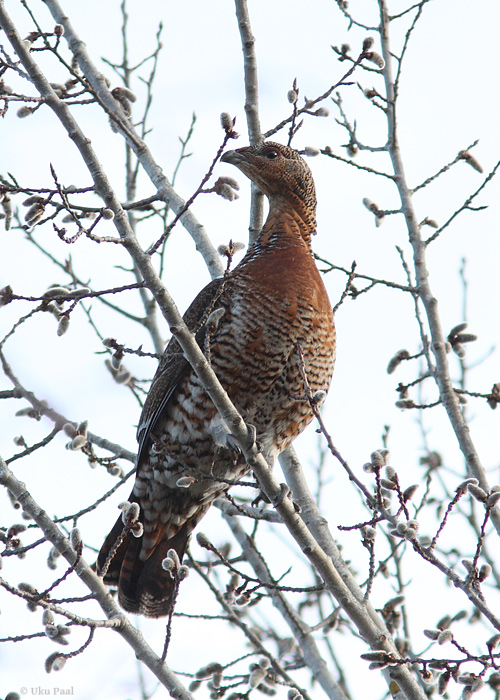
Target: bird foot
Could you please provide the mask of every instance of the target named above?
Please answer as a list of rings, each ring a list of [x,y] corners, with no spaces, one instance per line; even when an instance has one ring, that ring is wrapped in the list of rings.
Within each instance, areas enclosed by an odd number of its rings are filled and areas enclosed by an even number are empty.
[[[256,427],[252,424],[247,424],[247,442],[246,446],[248,450],[252,448],[254,444],[257,444],[257,448],[259,446],[256,439],[257,435]]]
[[[272,505],[275,507],[279,507],[284,502],[285,498],[289,497],[291,498],[293,494],[290,488],[284,483],[280,483],[280,494],[275,497],[272,501]]]
[[[229,433],[225,436],[226,445],[225,443],[225,448],[232,450],[235,454],[239,455],[242,451],[238,443],[236,438],[233,434]]]
[[[254,507],[259,507],[261,503],[268,504],[270,503],[270,500],[262,490],[260,490],[257,496],[250,504]]]

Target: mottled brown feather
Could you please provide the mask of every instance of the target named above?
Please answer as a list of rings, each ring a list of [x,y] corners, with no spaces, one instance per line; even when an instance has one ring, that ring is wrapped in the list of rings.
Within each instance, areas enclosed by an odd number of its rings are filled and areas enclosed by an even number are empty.
[[[150,433],[163,409],[181,379],[191,367],[184,356],[181,348],[176,339],[172,338],[167,346],[158,366],[149,392],[143,407],[137,431],[137,439],[139,444],[137,462],[141,461],[143,453],[149,446]],[[219,278],[211,281],[195,298],[184,315],[183,319],[190,331],[194,333],[199,344],[203,347],[206,329],[205,322],[216,304],[225,280]]]

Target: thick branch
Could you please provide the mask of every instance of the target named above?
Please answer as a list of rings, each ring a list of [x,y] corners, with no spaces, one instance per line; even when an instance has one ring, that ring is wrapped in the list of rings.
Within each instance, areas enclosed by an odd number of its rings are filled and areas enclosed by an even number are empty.
[[[245,95],[245,111],[247,118],[247,122],[250,142],[252,145],[262,140],[258,108],[258,90],[257,65],[255,51],[255,39],[252,33],[249,16],[247,2],[246,0],[235,0],[236,13],[240,34],[244,59]]]
[[[249,138],[252,145],[261,141],[263,137],[261,132],[258,108],[258,88],[257,65],[254,47],[255,39],[252,33],[246,0],[235,0],[236,12],[240,34],[244,59],[245,105]],[[249,244],[253,243],[261,231],[263,223],[263,195],[252,183],[249,231]]]

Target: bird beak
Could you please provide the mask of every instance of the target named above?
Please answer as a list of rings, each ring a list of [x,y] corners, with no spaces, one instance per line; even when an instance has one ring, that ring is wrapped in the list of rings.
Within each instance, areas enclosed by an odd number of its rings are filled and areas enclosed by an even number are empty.
[[[241,163],[242,164],[248,161],[245,156],[241,151],[242,149],[238,150],[231,150],[227,151],[222,155],[221,160],[223,162],[229,163],[238,167]]]

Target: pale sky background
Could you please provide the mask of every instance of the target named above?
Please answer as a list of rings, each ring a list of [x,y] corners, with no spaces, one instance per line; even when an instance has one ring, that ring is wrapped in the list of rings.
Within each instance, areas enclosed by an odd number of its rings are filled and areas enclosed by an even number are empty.
[[[401,146],[410,187],[416,185],[455,157],[458,151],[480,138],[474,154],[487,173],[500,157],[498,129],[498,6],[492,0],[476,3],[459,0],[435,0],[426,7],[408,52],[398,108]],[[159,20],[164,22],[163,45],[150,121],[149,147],[170,178],[193,112],[198,116],[188,159],[180,170],[176,189],[186,200],[205,172],[223,136],[218,119],[223,110],[237,117],[238,147],[247,143],[243,98],[242,59],[238,30],[232,2],[130,0],[131,64],[151,52]],[[384,371],[391,356],[402,346],[415,353],[419,345],[411,298],[379,287],[355,301],[348,300],[337,314],[338,346],[337,367],[324,415],[335,444],[359,475],[371,452],[380,446],[384,425],[390,425],[391,462],[407,486],[422,479],[420,430],[415,415],[395,408],[397,382],[414,379],[413,366],[403,367],[390,378]],[[56,322],[40,315],[6,344],[6,354],[22,382],[72,420],[91,419],[90,429],[134,451],[138,407],[104,369],[98,341],[80,314],[65,336],[56,339]],[[315,98],[341,77],[347,64],[338,62],[330,46],[348,42],[356,56],[367,33],[359,29],[347,33],[347,23],[333,1],[249,0],[259,71],[261,125],[264,132],[290,113],[286,94],[296,76],[302,96]],[[388,217],[379,230],[360,201],[366,196],[385,210],[398,205],[394,186],[325,157],[309,159],[318,190],[318,233],[313,246],[319,255],[347,268],[356,259],[359,273],[406,283],[395,245],[411,255],[406,232],[399,217]],[[498,180],[493,180],[475,203],[489,205],[486,211],[462,214],[429,250],[431,288],[438,299],[445,332],[462,320],[462,291],[458,274],[462,258],[467,260],[469,330],[480,337],[469,349],[469,362],[479,362],[497,342],[500,311],[498,287],[500,202]],[[57,647],[42,639],[0,650],[0,695],[22,687],[73,688],[76,699],[111,700],[138,698],[136,669],[131,649],[110,631],[98,631],[91,647],[57,674],[45,675],[42,662]],[[2,151],[0,173],[10,172],[30,187],[46,186],[50,161],[64,184],[91,184],[77,152],[49,110],[43,107],[30,119],[18,120],[13,107],[0,124]],[[84,456],[60,450],[62,435],[56,447],[12,466],[49,514],[73,513],[115,483],[109,475],[90,470]],[[119,63],[121,55],[119,1],[72,3],[62,3],[95,63],[117,85],[110,68],[100,61],[100,56]],[[0,288],[9,283],[17,294],[42,294],[49,283],[64,282],[66,278],[25,244],[19,231],[0,232]],[[247,239],[249,184],[233,167],[220,163],[214,173],[238,178],[241,198],[232,204],[214,196],[200,197],[192,208],[215,244]],[[123,251],[82,241],[68,249],[47,226],[39,239],[59,256],[71,254],[81,277],[91,277],[93,289],[102,289],[129,281],[111,266],[128,264]],[[177,226],[170,241],[165,283],[182,311],[210,277],[185,230]],[[484,178],[463,162],[414,198],[420,221],[427,216],[442,224]],[[74,112],[91,140],[119,196],[123,197],[123,143],[98,109],[78,107]],[[217,656],[213,629],[196,623],[176,636],[168,658],[173,670],[193,670],[193,656],[203,664]],[[324,511],[337,537],[336,523],[357,522],[359,500],[338,465],[330,461]],[[482,403],[471,403],[472,433],[493,483],[498,483],[499,415]],[[306,120],[294,143],[296,148],[330,146],[335,153],[345,156],[346,133],[335,123],[335,105],[325,102],[330,118]],[[384,123],[355,85],[341,90],[345,109],[357,121],[359,138],[372,145],[384,144]],[[22,433],[31,445],[49,432],[48,422],[16,418],[11,429],[12,402],[1,402],[0,454],[6,458],[16,451],[11,436]],[[425,417],[430,447],[443,453],[448,466],[462,474],[462,461],[450,429],[439,410]],[[25,605],[0,592],[0,636],[28,632],[34,628],[33,614],[25,614]],[[107,314],[95,303],[94,317],[102,333],[134,347],[149,343],[146,333]],[[98,547],[116,517],[116,504],[128,496],[128,485],[96,516],[81,520],[86,541]],[[470,373],[470,388],[486,392],[500,377],[498,352]],[[429,607],[422,610],[422,628],[435,624],[441,603],[432,606],[431,595],[440,578],[426,568],[418,591]],[[369,698],[363,691],[369,681],[375,699],[385,692],[379,678],[357,671],[350,680],[354,697]],[[312,426],[295,445],[305,466],[315,462],[317,439]],[[217,510],[207,516],[200,528],[221,543],[228,534]],[[358,18],[375,23],[376,0],[351,0],[348,7]],[[162,622],[139,620],[148,640],[160,650],[165,629]],[[366,556],[355,536],[338,535],[351,558],[366,567]],[[324,278],[332,301],[335,305],[345,286],[345,276],[334,271]],[[0,311],[1,337],[27,307],[13,304]],[[24,565],[9,558],[2,574],[15,584],[27,578]],[[194,574],[184,585],[178,609],[193,611]],[[386,155],[358,154],[356,162],[381,169],[389,166]],[[45,567],[47,549],[32,558],[38,562],[37,582],[48,584],[54,575]],[[27,34],[32,28],[25,12],[16,1],[5,4]],[[153,364],[126,358],[126,365],[140,378],[152,373]],[[341,650],[365,672],[356,655],[361,651],[344,635]],[[382,85],[380,76],[358,72],[356,76],[363,88]],[[53,25],[42,2],[32,2],[34,12],[49,30]],[[466,603],[454,590],[446,590],[447,602],[456,611]],[[154,186],[142,176],[139,197],[152,195]],[[235,645],[241,642],[239,634],[220,627],[224,644],[234,633]],[[56,83],[62,73],[51,59],[49,79]],[[374,606],[383,605],[388,596],[374,589]],[[86,637],[74,632],[69,649],[77,648]],[[10,508],[2,493],[1,508],[12,523]],[[391,5],[395,14],[407,6],[398,0]],[[413,629],[415,639],[424,647],[421,630]],[[140,104],[145,88],[135,83]],[[168,697],[163,688],[153,696],[158,700]],[[272,138],[284,142],[288,135],[283,132]],[[456,377],[458,362],[450,359]],[[290,540],[283,535],[284,552]],[[0,378],[0,390],[9,386]]]

